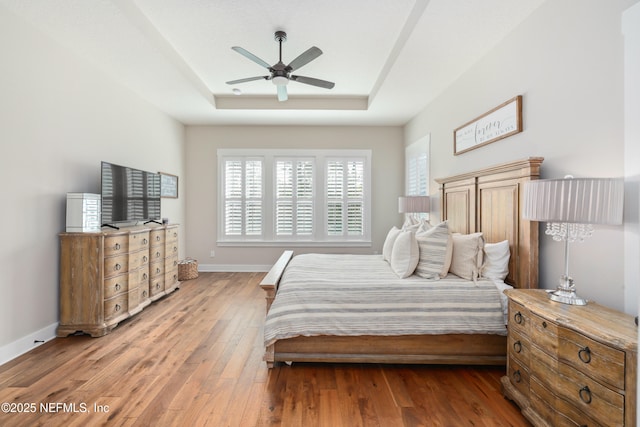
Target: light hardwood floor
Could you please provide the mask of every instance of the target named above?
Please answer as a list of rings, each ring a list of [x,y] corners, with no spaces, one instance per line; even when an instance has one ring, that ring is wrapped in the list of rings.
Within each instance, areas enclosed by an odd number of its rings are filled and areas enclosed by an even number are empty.
[[[184,282],[180,290],[153,304],[141,313],[122,323],[109,335],[99,338],[76,336],[55,339],[0,367],[0,403],[5,403],[0,414],[0,426],[85,426],[102,425],[125,426],[350,426],[528,426],[517,407],[501,396],[499,379],[504,373],[504,367],[426,366],[402,365],[328,365],[308,364],[280,365],[269,371],[263,361],[262,327],[264,319],[264,294],[258,285],[264,273],[201,273],[197,279]]]

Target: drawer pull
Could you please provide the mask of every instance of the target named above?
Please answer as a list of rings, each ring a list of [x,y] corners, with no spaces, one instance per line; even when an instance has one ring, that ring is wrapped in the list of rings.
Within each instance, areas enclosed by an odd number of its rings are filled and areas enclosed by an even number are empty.
[[[145,298],[147,297],[147,292],[146,290],[142,292],[142,297]]]
[[[522,324],[523,322],[523,317],[521,313],[521,312],[518,311],[514,316],[514,319],[517,324]]]
[[[143,273],[143,280],[146,280],[148,277],[147,273]]]
[[[156,241],[158,241],[159,242],[161,238],[159,237],[161,236],[156,236]]]
[[[156,258],[159,258],[161,254],[159,253],[161,252],[156,252]]]
[[[143,256],[143,262],[145,262],[145,264],[148,260],[147,256]]]
[[[513,344],[514,351],[517,353],[521,353],[522,349],[522,345],[520,341],[518,341]]]
[[[148,241],[145,237],[143,240],[143,244],[145,245],[149,242]]]
[[[543,328],[547,328],[547,324],[546,321],[543,321],[542,324]]]
[[[116,283],[114,287],[116,291],[119,291],[121,289],[121,285],[117,283]]]
[[[115,264],[114,269],[116,271],[117,271],[121,270],[122,266],[119,264]]]
[[[116,243],[114,247],[115,250],[119,250],[121,249],[121,245],[118,243]]]
[[[579,390],[579,394],[581,399],[584,403],[589,404],[592,402],[592,395],[590,390],[588,386],[585,386]]]
[[[121,310],[121,306],[118,304],[116,304],[114,308],[114,312],[117,312]]]
[[[517,370],[513,372],[513,378],[516,383],[520,383],[522,379],[520,370]]]
[[[591,353],[589,347],[586,347],[579,350],[578,355],[580,360],[585,363],[590,363],[591,359]]]

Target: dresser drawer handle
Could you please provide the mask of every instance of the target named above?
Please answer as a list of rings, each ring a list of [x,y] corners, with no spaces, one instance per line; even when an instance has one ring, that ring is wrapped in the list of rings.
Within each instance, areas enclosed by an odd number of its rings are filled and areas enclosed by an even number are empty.
[[[156,236],[156,241],[160,242],[159,241],[161,240],[160,236]]]
[[[147,292],[146,290],[142,292],[142,297],[145,298],[147,297]]]
[[[121,306],[118,304],[116,304],[114,308],[114,312],[117,312],[121,310]]]
[[[517,353],[521,353],[522,349],[522,345],[520,341],[518,341],[513,344],[514,351]]]
[[[117,242],[114,246],[115,251],[116,250],[120,250],[121,249],[121,245],[118,243]]]
[[[590,363],[591,359],[591,353],[589,347],[586,347],[579,350],[578,355],[580,360],[585,363]]]
[[[581,399],[584,403],[589,404],[592,402],[592,395],[590,390],[588,386],[584,386],[584,387],[580,389],[579,394]]]
[[[121,285],[117,283],[116,283],[114,287],[116,291],[119,291],[121,289]]]
[[[147,273],[143,273],[143,280],[146,280],[148,277]]]
[[[520,383],[522,379],[520,370],[517,370],[513,372],[513,378],[516,383]]]
[[[143,262],[145,262],[145,264],[148,260],[147,256],[143,256],[143,260],[142,258]]]
[[[122,266],[119,264],[115,264],[114,269],[116,271],[117,271],[121,270]]]
[[[523,322],[523,317],[521,313],[522,312],[518,312],[514,315],[514,319],[517,324],[522,324]]]
[[[145,245],[149,242],[148,241],[145,237],[143,240],[143,244]]]
[[[546,329],[547,328],[547,324],[546,321],[543,321],[542,323],[542,327]]]

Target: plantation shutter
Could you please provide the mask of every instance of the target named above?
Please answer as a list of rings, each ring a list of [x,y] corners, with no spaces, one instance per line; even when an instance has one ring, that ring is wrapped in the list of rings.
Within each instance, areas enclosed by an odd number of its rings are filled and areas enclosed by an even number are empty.
[[[225,213],[224,234],[228,236],[262,236],[263,225],[262,221],[263,215],[263,162],[259,159],[226,159],[224,163],[224,209]]]
[[[326,178],[327,186],[327,235],[332,236],[362,236],[364,232],[364,175],[365,161],[360,159],[335,159],[327,161],[327,174]]]
[[[313,193],[313,184],[314,164],[312,160],[286,159],[288,160],[277,160],[275,165],[276,183],[275,217],[276,227],[276,236],[311,236],[313,232]]]

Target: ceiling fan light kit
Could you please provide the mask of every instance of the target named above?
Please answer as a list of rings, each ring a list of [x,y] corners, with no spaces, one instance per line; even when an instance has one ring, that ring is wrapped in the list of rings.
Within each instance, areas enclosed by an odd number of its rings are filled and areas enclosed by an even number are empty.
[[[232,49],[261,66],[267,68],[271,74],[264,76],[259,76],[240,79],[226,82],[227,84],[232,85],[257,80],[271,80],[273,84],[277,86],[278,101],[286,101],[288,96],[286,88],[290,80],[305,84],[323,88],[330,89],[336,85],[332,82],[310,77],[292,75],[291,72],[300,68],[320,56],[323,52],[318,48],[313,46],[294,59],[289,65],[285,65],[282,61],[282,42],[286,40],[287,36],[284,31],[276,31],[274,35],[275,40],[279,43],[279,60],[275,65],[270,65],[265,61],[244,49],[237,46],[232,47]]]

